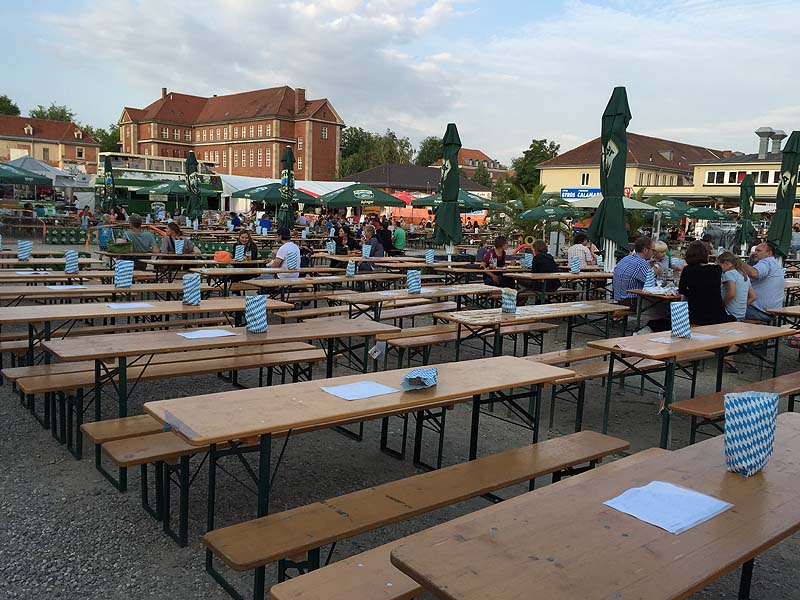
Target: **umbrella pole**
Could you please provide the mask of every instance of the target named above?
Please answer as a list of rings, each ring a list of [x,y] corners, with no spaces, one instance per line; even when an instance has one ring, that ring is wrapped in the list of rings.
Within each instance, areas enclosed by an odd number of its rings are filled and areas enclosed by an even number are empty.
[[[609,273],[613,272],[616,265],[616,259],[615,255],[617,248],[617,244],[612,240],[604,240],[603,250],[604,258],[604,270]]]

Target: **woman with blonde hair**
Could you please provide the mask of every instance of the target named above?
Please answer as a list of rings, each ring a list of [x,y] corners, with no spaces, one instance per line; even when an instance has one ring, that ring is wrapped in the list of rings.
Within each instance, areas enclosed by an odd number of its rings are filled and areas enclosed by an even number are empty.
[[[725,251],[717,257],[717,262],[722,270],[722,297],[726,312],[738,321],[742,321],[745,317],[747,306],[755,300],[756,296],[741,259],[729,251]]]

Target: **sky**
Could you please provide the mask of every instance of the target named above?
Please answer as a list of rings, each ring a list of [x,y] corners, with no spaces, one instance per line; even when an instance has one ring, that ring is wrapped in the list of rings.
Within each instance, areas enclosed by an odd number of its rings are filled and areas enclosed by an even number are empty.
[[[101,127],[117,121],[124,106],[143,107],[160,97],[160,88],[204,96],[285,85],[306,88],[308,98],[328,97],[346,124],[377,132],[390,129],[415,143],[429,135],[443,135],[448,121],[457,123],[464,148],[478,148],[504,163],[521,154],[535,138],[559,142],[562,152],[600,135],[600,117],[615,85],[626,86],[633,118],[628,130],[722,150],[757,151],[756,128],[800,129],[800,34],[800,1],[623,0],[593,1],[497,0],[197,0],[191,3],[156,0],[42,0],[1,5],[7,61],[0,67],[0,92],[15,100],[24,114],[38,104],[67,104],[82,123]]]

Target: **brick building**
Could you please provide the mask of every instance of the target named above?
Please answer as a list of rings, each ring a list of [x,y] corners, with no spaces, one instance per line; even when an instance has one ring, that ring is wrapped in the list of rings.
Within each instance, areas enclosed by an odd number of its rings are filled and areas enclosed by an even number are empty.
[[[495,181],[513,176],[516,173],[511,169],[503,165],[498,161],[491,158],[483,152],[475,149],[461,148],[458,155],[459,163],[459,167],[466,177],[472,178],[479,166],[485,167],[488,171],[492,180]],[[442,159],[438,159],[432,166],[440,167],[442,163]]]
[[[303,88],[279,87],[208,98],[172,92],[163,87],[160,98],[143,109],[125,107],[120,118],[120,146],[123,153],[164,157],[183,158],[193,149],[200,160],[216,163],[217,173],[270,178],[280,178],[280,159],[286,145],[292,146],[296,157],[295,176],[298,180],[334,180],[338,171],[339,149],[343,122],[327,99],[307,100]]]
[[[75,123],[18,116],[10,116],[2,115],[0,119],[0,162],[5,162],[25,156],[29,156],[63,170],[75,170],[94,175],[97,171],[99,143]]]

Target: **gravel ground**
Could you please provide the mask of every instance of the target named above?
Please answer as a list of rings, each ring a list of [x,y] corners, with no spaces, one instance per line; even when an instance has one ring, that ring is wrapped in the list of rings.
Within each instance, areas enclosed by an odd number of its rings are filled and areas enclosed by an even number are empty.
[[[96,600],[228,598],[204,571],[201,537],[205,522],[205,470],[201,468],[190,494],[190,544],[179,549],[140,505],[138,469],[129,471],[129,492],[120,494],[95,470],[91,457],[76,462],[21,406],[8,385],[0,387],[0,412],[5,434],[0,440],[5,466],[0,472],[0,510],[4,516],[4,527],[0,528],[0,598],[46,598]],[[329,430],[292,438],[277,477],[270,509],[275,512],[417,473],[409,458],[401,462],[378,451],[379,423],[367,423],[362,444]],[[609,432],[630,441],[633,452],[657,445],[660,427],[655,392],[639,392],[638,382],[629,379],[630,388],[617,387]],[[794,535],[757,559],[752,597],[758,600],[800,598],[798,566],[799,537]],[[487,506],[483,500],[473,500],[356,537],[338,545],[333,559],[345,557]],[[228,390],[230,386],[213,375],[140,384],[131,400],[131,414],[137,414],[146,401]],[[251,518],[255,498],[225,475],[218,479],[218,524],[230,524]],[[480,454],[488,454],[528,443],[530,432],[484,417],[481,427]],[[444,453],[446,465],[466,460],[470,409],[463,405],[448,413]],[[571,432],[575,407],[565,403],[557,404],[553,428],[548,430],[549,402],[545,401],[541,437],[548,438]],[[599,384],[591,384],[587,394],[584,429],[600,429],[603,391]],[[736,598],[739,573],[733,573],[691,598]],[[688,420],[675,418],[674,448],[688,444]],[[742,375],[726,375],[726,385],[731,386],[760,378],[757,367],[748,367]],[[546,335],[546,351],[563,347],[564,327]],[[711,367],[700,374],[698,394],[714,389]],[[780,373],[797,369],[796,354],[784,350]],[[432,461],[436,450],[436,439],[428,432],[424,453]],[[452,360],[452,349],[434,351],[433,363]],[[239,380],[246,385],[256,385],[255,374],[244,373]],[[523,485],[502,492],[506,497],[527,491]],[[688,397],[688,387],[682,381],[677,388],[678,397]],[[239,578],[241,589],[249,589],[251,577]],[[394,440],[400,432],[400,420],[393,419]],[[476,352],[468,350],[462,360],[479,357]],[[232,472],[243,477],[243,469],[231,464]],[[274,570],[267,570],[268,583],[275,580]],[[576,333],[576,346],[587,340]],[[349,372],[340,367],[337,374]]]

